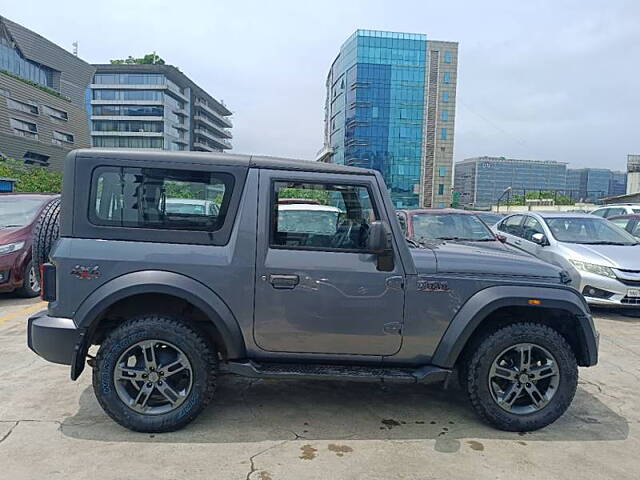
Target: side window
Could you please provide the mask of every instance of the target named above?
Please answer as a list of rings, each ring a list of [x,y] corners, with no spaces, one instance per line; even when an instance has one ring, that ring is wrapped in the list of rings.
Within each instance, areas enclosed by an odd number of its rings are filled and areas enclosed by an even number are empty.
[[[603,208],[605,209],[599,209],[592,212],[590,212],[594,215],[599,216],[605,218],[608,216],[609,209],[607,208]]]
[[[400,225],[404,235],[407,236],[407,224],[406,219],[404,214],[399,212],[396,214]]]
[[[529,241],[533,241],[532,238],[534,234],[539,233],[544,234],[544,230],[542,226],[538,220],[534,217],[528,216],[525,221],[523,225],[523,238]]]
[[[288,248],[342,250],[352,251],[357,250],[366,250],[369,226],[374,221],[379,219],[369,191],[365,186],[354,185],[277,181],[273,183],[271,213],[272,211],[270,246],[275,247]]]
[[[505,219],[499,226],[499,230],[509,234],[521,237],[523,236],[523,230],[521,224],[523,217],[522,215],[515,215]]]
[[[627,226],[630,221],[629,219],[623,218],[617,218],[619,219],[615,219],[609,220],[613,223],[619,227],[623,229],[626,229]]]
[[[605,215],[605,218],[607,218],[615,216],[622,215],[626,214],[626,210],[623,208],[610,208]]]
[[[92,174],[90,221],[96,225],[125,227],[182,230],[216,231],[223,225],[233,186],[233,176],[226,173],[215,173],[204,171],[176,170],[151,168],[133,168],[99,167]]]

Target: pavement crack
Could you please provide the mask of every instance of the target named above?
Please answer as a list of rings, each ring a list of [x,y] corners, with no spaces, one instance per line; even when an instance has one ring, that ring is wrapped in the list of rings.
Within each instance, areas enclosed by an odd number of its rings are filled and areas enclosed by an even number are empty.
[[[13,425],[8,431],[1,439],[0,437],[0,444],[6,440],[11,434],[15,428],[19,425],[20,421],[15,421]]]
[[[250,464],[250,470],[246,476],[246,480],[250,480],[251,475],[256,471],[255,464],[255,459],[259,456],[265,453],[270,450],[283,445],[289,442],[291,440],[286,440],[271,446],[255,454],[249,458]]]

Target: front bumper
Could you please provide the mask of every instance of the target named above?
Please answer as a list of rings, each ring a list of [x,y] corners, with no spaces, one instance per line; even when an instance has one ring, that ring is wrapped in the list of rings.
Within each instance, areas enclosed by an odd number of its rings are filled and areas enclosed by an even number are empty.
[[[585,272],[580,272],[579,292],[583,292],[585,299],[590,305],[614,308],[623,308],[640,309],[640,298],[636,299],[631,299],[627,296],[628,290],[638,288],[633,286],[627,285],[618,279],[611,278]],[[585,287],[592,287],[612,294],[607,298],[602,298],[588,295],[585,291]]]
[[[29,348],[41,357],[50,362],[67,365],[72,365],[75,359],[76,344],[78,345],[83,336],[83,331],[76,327],[72,319],[53,317],[48,316],[46,309],[28,319],[28,337],[27,342]]]

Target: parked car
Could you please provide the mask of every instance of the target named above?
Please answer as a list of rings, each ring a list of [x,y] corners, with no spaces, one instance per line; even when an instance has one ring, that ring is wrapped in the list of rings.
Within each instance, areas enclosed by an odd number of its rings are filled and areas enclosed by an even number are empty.
[[[496,236],[492,230],[483,222],[475,212],[453,209],[415,209],[411,210],[397,210],[396,214],[402,229],[406,237],[417,243],[422,244],[437,241],[449,241],[476,245],[481,244],[490,248],[495,248],[503,250],[508,249],[504,244],[504,237]]]
[[[640,214],[636,214],[632,215],[624,215],[612,217],[609,217],[608,220],[620,227],[624,229],[638,239],[640,239]]]
[[[411,383],[442,382],[456,372],[474,408],[484,420],[503,430],[531,431],[555,421],[570,405],[578,383],[578,367],[597,363],[598,338],[587,304],[579,293],[568,286],[560,268],[528,256],[446,242],[411,249],[400,227],[383,178],[377,171],[313,162],[240,155],[88,149],[71,152],[66,160],[60,236],[43,268],[43,298],[49,301],[48,309],[29,319],[28,346],[48,361],[70,365],[73,381],[82,373],[91,344],[99,347],[87,360],[93,369],[93,390],[104,411],[119,424],[136,431],[159,432],[179,429],[194,419],[213,398],[217,372],[222,363],[230,373],[265,379],[319,379]],[[177,182],[189,192],[220,191],[218,213],[172,216],[163,211],[162,194]],[[279,201],[293,196],[321,198],[315,206]]]
[[[525,214],[516,214],[507,217],[495,227],[495,231],[506,236],[508,244],[512,245],[568,271],[572,279],[572,285],[584,295],[588,303],[602,306],[639,308],[640,304],[640,245],[636,238],[610,221],[588,214],[562,213],[558,212],[548,213],[530,212]]]
[[[616,204],[602,207],[589,212],[593,215],[599,216],[604,218],[608,218],[621,215],[640,214],[640,204]]]
[[[35,268],[32,263],[31,249],[34,226],[42,210],[56,196],[36,194],[0,194],[0,293],[15,292],[18,296],[29,297],[34,297],[40,294],[40,288]]]

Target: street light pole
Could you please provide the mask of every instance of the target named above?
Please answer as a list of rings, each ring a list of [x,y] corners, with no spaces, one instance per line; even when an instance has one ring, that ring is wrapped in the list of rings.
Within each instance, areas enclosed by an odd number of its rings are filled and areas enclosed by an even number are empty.
[[[512,187],[510,186],[505,189],[497,200],[496,208],[496,212],[499,213],[500,203],[500,202],[504,196],[508,193],[512,191]]]

